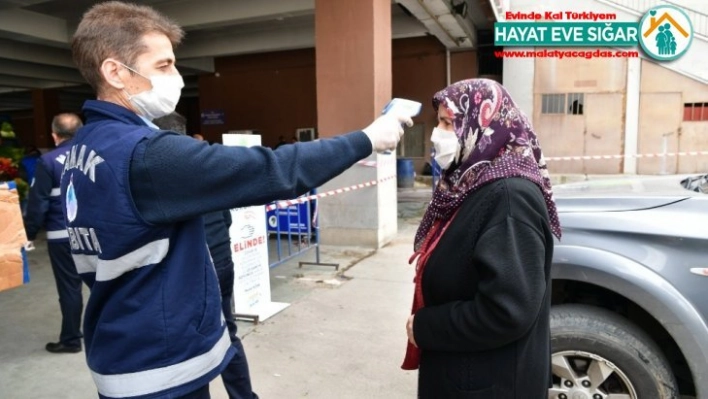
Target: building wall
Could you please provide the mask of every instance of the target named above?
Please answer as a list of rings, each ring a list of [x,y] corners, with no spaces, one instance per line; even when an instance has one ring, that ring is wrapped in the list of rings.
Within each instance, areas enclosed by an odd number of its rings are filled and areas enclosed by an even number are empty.
[[[503,61],[503,77],[501,82],[507,89],[509,93],[514,99],[518,107],[526,112],[532,124],[535,125],[535,115],[532,111],[534,107],[534,87],[535,68],[536,64],[534,58],[505,58]],[[518,51],[531,50],[528,48],[519,48]]]
[[[176,112],[182,115],[186,118],[186,130],[189,135],[197,132],[200,132],[201,128],[200,116],[199,99],[198,97],[186,97],[182,96],[176,108]]]
[[[642,66],[640,104],[639,153],[661,153],[664,149],[664,135],[666,135],[666,147],[668,152],[701,151],[708,151],[708,121],[683,121],[684,103],[708,103],[708,86],[662,67],[650,61],[644,60]],[[638,173],[703,173],[708,171],[708,156],[683,156],[679,157],[669,157],[665,160],[654,158],[638,159]]]
[[[8,111],[2,112],[0,122],[7,120],[12,124],[14,132],[21,146],[35,146],[47,148],[51,148],[49,146],[45,146],[36,139],[33,110],[19,110],[17,111]],[[50,130],[50,126],[47,126],[46,131]]]
[[[533,123],[546,157],[590,155],[621,154],[623,150],[624,105],[624,95],[626,83],[626,59],[571,59],[537,58],[535,62],[534,103],[532,110],[521,109],[533,115]],[[542,94],[567,94],[569,93],[584,93],[583,115],[564,114],[542,114]],[[549,170],[554,173],[619,173],[621,169],[621,161],[591,161],[549,161]]]
[[[436,115],[433,109],[431,99],[436,92],[446,87],[446,50],[434,37],[425,37],[421,38],[394,40],[392,51],[393,62],[392,67],[392,97],[400,97],[418,101],[423,104],[420,115],[413,119],[417,126],[423,128],[425,139],[424,158],[413,158],[414,167],[417,173],[422,173],[422,169],[429,158],[431,144],[429,140],[432,130],[436,125]]]
[[[199,111],[219,109],[224,111],[225,121],[223,125],[200,126],[201,133],[210,141],[220,142],[222,133],[231,130],[254,129],[261,131],[264,146],[275,146],[279,136],[292,137],[297,128],[317,127],[315,49],[300,50],[217,58],[215,62],[216,73],[199,77]],[[447,73],[445,49],[434,36],[394,40],[392,46],[392,96],[420,101],[423,105],[422,113],[414,120],[417,125],[423,125],[426,138],[425,157],[413,160],[418,174],[429,159],[430,147],[429,136],[435,124],[435,115],[431,103],[432,95],[446,86]],[[477,77],[477,61],[475,51],[452,53],[450,59],[451,81]],[[179,110],[186,114],[196,115],[195,106],[187,104]]]
[[[527,112],[540,138],[546,156],[608,154],[623,154],[626,119],[625,110],[627,101],[626,90],[627,65],[625,59],[570,60],[519,58],[508,58],[504,60],[503,82],[521,109]],[[639,123],[637,154],[664,152],[664,134],[672,132],[666,139],[666,151],[708,151],[708,122],[683,122],[683,103],[708,103],[708,87],[702,84],[647,60],[641,60],[641,88],[639,98]],[[708,171],[708,156],[684,156],[663,161],[659,158],[638,158],[637,173],[692,173]],[[576,115],[541,115],[541,93],[570,93],[584,92],[586,105],[584,117]],[[624,161],[549,161],[549,169],[555,173],[622,173]],[[616,13],[619,20],[631,20],[636,16],[623,9],[592,0],[578,0],[563,10],[606,12]],[[559,10],[557,0],[502,0],[507,11],[540,12],[547,10]],[[698,51],[681,58],[674,67],[695,72],[695,65],[705,65],[701,60],[705,52]],[[688,0],[686,6],[701,11],[707,8],[705,0]],[[515,50],[527,50],[522,48],[508,48]],[[701,44],[694,41],[693,47]]]
[[[452,83],[463,80],[478,77],[479,73],[477,53],[472,51],[464,51],[462,52],[452,52],[450,55],[450,61],[451,65],[450,72],[450,82]]]
[[[27,99],[31,99],[32,103],[31,108],[0,112],[1,115],[0,120],[9,119],[13,126],[17,137],[17,144],[22,147],[29,146],[35,146],[44,151],[55,148],[51,133],[51,123],[55,115],[67,112],[76,113],[81,115],[81,108],[83,101],[74,102],[63,101],[63,95],[59,89],[34,89],[26,92]],[[86,95],[87,99],[93,97]]]
[[[261,132],[263,145],[273,146],[277,144],[279,135],[283,135],[287,140],[294,135],[297,128],[315,127],[316,123],[315,49],[298,50],[230,57],[222,57],[215,59],[215,74],[204,75],[199,77],[199,111],[212,110],[222,110],[224,114],[224,125],[202,125],[201,132],[207,140],[221,142],[221,134],[234,130],[256,129]]]
[[[616,155],[624,153],[625,115],[627,61],[623,58],[590,60],[538,58],[535,62],[533,121],[546,157],[589,155]],[[642,60],[639,112],[638,154],[659,154],[665,152],[703,151],[708,150],[708,121],[683,121],[684,103],[708,103],[708,86],[672,71],[650,61]],[[708,156],[681,156],[677,157],[640,157],[637,162],[637,174],[699,173],[708,170]],[[549,161],[549,168],[552,173],[614,174],[623,172],[623,160]],[[542,114],[542,94],[585,93],[584,115],[554,114]]]

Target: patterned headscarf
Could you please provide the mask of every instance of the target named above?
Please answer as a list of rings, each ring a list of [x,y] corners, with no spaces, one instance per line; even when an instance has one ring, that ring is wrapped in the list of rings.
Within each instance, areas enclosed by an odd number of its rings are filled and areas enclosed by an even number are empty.
[[[462,147],[455,161],[442,175],[415,238],[415,249],[418,250],[436,221],[448,221],[470,194],[484,185],[497,180],[513,177],[525,178],[537,184],[543,192],[553,234],[560,239],[561,231],[546,164],[536,136],[525,114],[518,108],[505,88],[497,82],[486,79],[471,79],[458,82],[435,94],[433,104],[436,111],[442,106],[453,121],[454,130]]]

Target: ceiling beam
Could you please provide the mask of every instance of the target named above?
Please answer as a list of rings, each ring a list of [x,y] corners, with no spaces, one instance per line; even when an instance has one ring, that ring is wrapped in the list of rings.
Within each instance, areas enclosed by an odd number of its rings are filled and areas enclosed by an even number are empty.
[[[475,37],[470,36],[474,30],[463,24],[452,13],[448,4],[442,0],[395,0],[402,5],[429,30],[429,32],[435,35],[441,43],[449,49],[473,48]]]
[[[465,37],[466,37],[467,43],[466,43],[469,47],[476,46],[478,39],[475,25],[468,11],[467,16],[463,17],[464,16],[454,13],[456,12],[451,12],[451,14],[457,22]]]
[[[49,1],[47,0],[2,0],[0,3],[0,9],[6,9],[31,6],[36,4],[40,4]]]
[[[176,53],[178,67],[193,58],[206,57],[211,57],[290,50],[305,48],[311,48],[315,46],[315,34],[313,25],[302,25],[284,29],[260,31],[258,32],[226,34],[214,37],[198,36],[188,37],[183,46],[177,48]],[[421,23],[404,15],[392,19],[392,39],[424,36],[429,31]]]
[[[314,0],[244,0],[234,1],[212,0],[202,0],[198,2],[184,2],[173,4],[166,3],[155,7],[176,21],[187,31],[199,28],[221,26],[268,20],[302,15],[313,14],[315,6]]]
[[[64,87],[71,85],[64,82],[54,81],[42,79],[38,79],[14,76],[0,74],[0,86],[12,89],[44,89]]]
[[[176,66],[180,71],[183,75],[190,73],[204,73],[202,72],[213,73],[215,70],[214,61],[214,57],[203,57],[205,58],[183,59],[178,59]]]
[[[6,87],[0,86],[0,94],[13,93],[22,92],[20,91],[25,91],[28,89],[20,89],[12,87]],[[0,101],[2,101],[1,98]]]
[[[68,47],[70,35],[66,20],[39,13],[34,12],[21,9],[12,9],[0,11],[0,32],[4,32],[6,37],[16,35],[22,37],[27,41],[34,42],[39,42],[61,47]]]
[[[196,38],[185,42],[185,45],[177,49],[176,54],[178,64],[184,59],[214,56],[220,56],[277,51],[285,50],[314,47],[314,26],[304,26],[287,29],[257,32],[246,35],[240,35]]]
[[[70,84],[82,84],[86,82],[76,69],[73,69],[37,64],[10,60],[0,59],[0,74],[29,78],[39,79],[63,82]]]
[[[399,15],[392,17],[392,39],[398,39],[416,37],[424,36],[428,34],[428,30],[420,21],[406,15]]]
[[[70,51],[56,48],[27,43],[23,43],[5,39],[0,39],[0,58],[16,60],[17,61],[28,62],[70,68],[75,68]]]

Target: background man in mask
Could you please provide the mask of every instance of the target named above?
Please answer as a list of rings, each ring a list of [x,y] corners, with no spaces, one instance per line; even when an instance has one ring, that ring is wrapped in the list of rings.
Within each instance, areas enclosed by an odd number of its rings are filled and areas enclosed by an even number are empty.
[[[252,393],[252,387],[247,359],[241,340],[237,335],[237,327],[232,308],[235,272],[232,257],[229,229],[232,223],[231,210],[220,210],[203,215],[206,241],[216,272],[220,290],[222,310],[232,345],[236,350],[233,357],[222,373],[222,378],[224,386],[230,397],[234,398],[247,397]],[[181,134],[186,134],[186,118],[177,112],[152,120],[161,129]]]
[[[278,199],[295,197],[326,182],[373,152],[394,150],[403,132],[402,124],[413,125],[409,117],[390,115],[381,116],[365,129],[333,138],[281,147],[276,152],[266,147],[243,148],[213,145],[180,135],[157,131],[151,120],[173,112],[184,83],[175,66],[174,48],[184,35],[180,27],[150,7],[109,1],[92,7],[83,17],[72,40],[72,54],[81,73],[96,91],[97,100],[87,101],[83,108],[87,124],[77,133],[61,179],[61,197],[73,254],[81,277],[92,287],[85,314],[84,330],[87,361],[101,398],[209,398],[209,381],[221,373],[235,354],[223,319],[217,277],[207,249],[201,215],[214,211],[265,203]]]

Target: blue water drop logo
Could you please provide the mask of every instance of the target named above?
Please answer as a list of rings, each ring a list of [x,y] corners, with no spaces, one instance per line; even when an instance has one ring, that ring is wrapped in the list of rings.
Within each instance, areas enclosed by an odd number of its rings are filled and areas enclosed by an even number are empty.
[[[68,222],[73,222],[77,215],[78,208],[78,204],[73,183],[73,173],[70,178],[70,182],[66,194],[66,206],[67,216]]]

